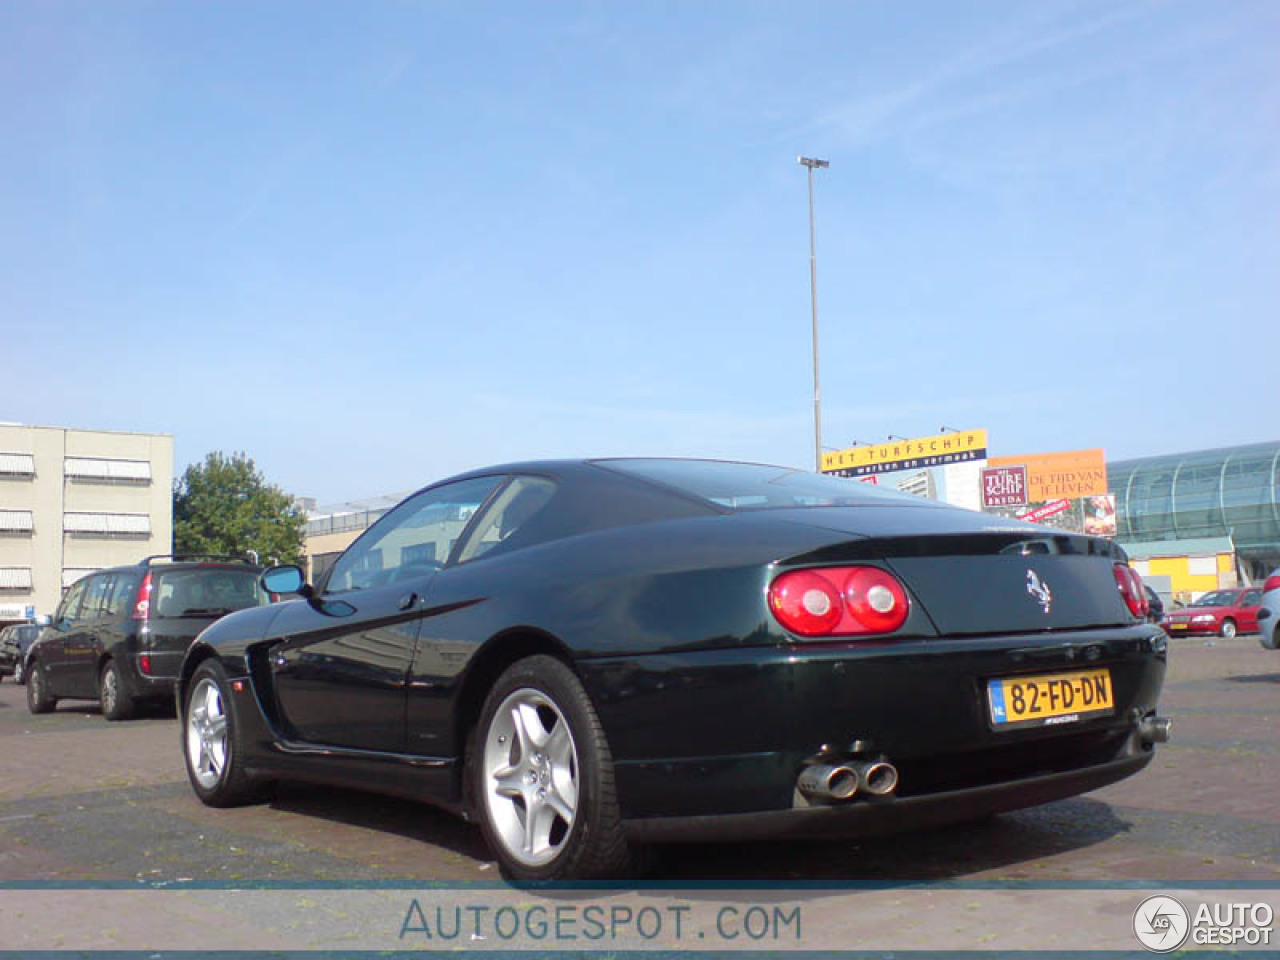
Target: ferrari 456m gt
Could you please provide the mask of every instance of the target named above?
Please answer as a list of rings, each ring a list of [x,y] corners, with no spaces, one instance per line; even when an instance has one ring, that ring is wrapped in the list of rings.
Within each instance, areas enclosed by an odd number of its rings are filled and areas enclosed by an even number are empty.
[[[1145,590],[1118,545],[1096,539],[954,508],[849,480],[754,464],[656,458],[522,463],[478,470],[426,487],[387,512],[310,584],[297,566],[273,567],[261,577],[266,590],[297,598],[231,614],[203,631],[188,651],[178,683],[183,752],[193,789],[205,803],[221,807],[261,798],[276,780],[320,782],[419,798],[477,821],[506,876],[525,882],[624,874],[638,846],[660,841],[856,835],[985,816],[1090,791],[1140,771],[1169,729],[1155,711],[1166,665],[1166,636],[1145,620]]]

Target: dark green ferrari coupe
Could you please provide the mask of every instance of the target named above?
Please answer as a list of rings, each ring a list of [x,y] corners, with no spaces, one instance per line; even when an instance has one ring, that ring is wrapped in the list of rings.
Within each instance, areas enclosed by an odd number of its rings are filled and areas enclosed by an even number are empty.
[[[296,566],[272,567],[261,578],[267,591],[297,598],[235,613],[206,628],[189,649],[178,683],[183,753],[194,790],[209,805],[224,806],[260,799],[280,779],[319,782],[419,798],[478,821],[505,875],[522,882],[618,876],[632,869],[637,849],[651,842],[879,833],[978,817],[1068,797],[1128,777],[1149,763],[1170,722],[1156,713],[1166,662],[1166,636],[1146,619],[1146,594],[1121,548],[1109,542],[955,508],[847,480],[771,466],[694,460],[605,459],[522,463],[469,472],[416,492],[367,529],[313,585]]]

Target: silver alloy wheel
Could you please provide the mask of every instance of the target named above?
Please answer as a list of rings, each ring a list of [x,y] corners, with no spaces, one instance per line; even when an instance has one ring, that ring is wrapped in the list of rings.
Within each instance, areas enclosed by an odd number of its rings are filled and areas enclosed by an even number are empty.
[[[18,684],[22,684],[25,676],[25,661],[19,660],[15,667],[14,682]]]
[[[1221,635],[1226,639],[1231,639],[1235,637],[1237,633],[1237,627],[1233,620],[1227,619],[1223,624],[1221,630]]]
[[[519,688],[503,700],[493,717],[485,734],[483,751],[484,799],[494,832],[512,858],[526,866],[540,866],[554,860],[564,847],[574,824],[578,799],[578,760],[574,740],[563,712],[545,693],[532,688]]]
[[[110,715],[115,711],[118,697],[118,679],[115,669],[109,663],[104,669],[101,680],[101,707],[104,715]]]
[[[32,671],[31,676],[28,682],[29,691],[29,695],[32,701],[38,703],[43,692],[41,688],[41,672],[38,668]]]
[[[225,768],[228,757],[228,738],[227,719],[221,692],[216,682],[207,677],[200,680],[189,698],[186,725],[186,748],[190,768],[199,785],[207,790],[216,786]]]

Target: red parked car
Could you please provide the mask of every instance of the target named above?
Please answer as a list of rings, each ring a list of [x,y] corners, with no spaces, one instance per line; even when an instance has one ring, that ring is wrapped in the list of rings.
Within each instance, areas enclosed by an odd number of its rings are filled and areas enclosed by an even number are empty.
[[[1239,633],[1258,632],[1258,613],[1262,591],[1258,588],[1237,588],[1213,591],[1204,595],[1187,607],[1169,613],[1161,626],[1172,635],[1218,635],[1228,639]]]

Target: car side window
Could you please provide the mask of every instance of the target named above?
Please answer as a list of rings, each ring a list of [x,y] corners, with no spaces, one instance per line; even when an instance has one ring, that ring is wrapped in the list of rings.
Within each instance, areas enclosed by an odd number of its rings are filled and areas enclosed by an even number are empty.
[[[59,608],[55,620],[59,622],[64,621],[74,621],[77,617],[87,583],[86,579],[81,579],[70,587]]]
[[[465,562],[483,555],[512,536],[549,502],[556,490],[556,483],[543,477],[517,476],[498,493],[487,507],[461,549],[457,562]]]
[[[429,573],[441,567],[449,556],[458,538],[476,513],[502,481],[503,477],[480,477],[429,489],[407,500],[388,513],[364,534],[336,561],[326,586],[326,593],[338,593],[380,586],[400,580]]]
[[[114,576],[102,574],[91,577],[79,615],[79,619],[95,619],[102,615]]]
[[[1242,606],[1251,606],[1260,604],[1261,591],[1254,589],[1246,592],[1243,597],[1242,602]]]
[[[135,596],[138,583],[137,576],[126,573],[116,574],[106,601],[106,606],[104,614],[111,617],[117,617],[128,610]]]

